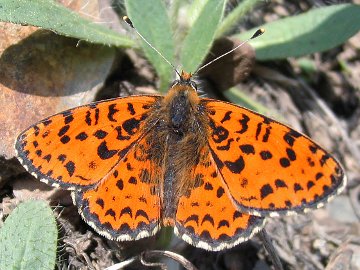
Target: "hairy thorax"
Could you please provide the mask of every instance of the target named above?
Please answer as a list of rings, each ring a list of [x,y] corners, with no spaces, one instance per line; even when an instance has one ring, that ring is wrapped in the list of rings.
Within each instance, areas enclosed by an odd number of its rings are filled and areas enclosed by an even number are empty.
[[[149,117],[147,129],[153,128],[156,132],[149,133],[146,140],[149,147],[147,154],[154,165],[152,169],[153,178],[158,184],[159,190],[153,191],[160,194],[163,212],[162,214],[164,225],[172,225],[175,215],[179,197],[190,192],[190,189],[198,184],[194,173],[194,169],[199,162],[201,162],[202,157],[207,155],[208,149],[206,141],[207,135],[207,131],[205,127],[208,120],[205,112],[205,108],[199,102],[200,100],[195,90],[187,85],[176,85],[170,89],[169,94],[155,105]]]

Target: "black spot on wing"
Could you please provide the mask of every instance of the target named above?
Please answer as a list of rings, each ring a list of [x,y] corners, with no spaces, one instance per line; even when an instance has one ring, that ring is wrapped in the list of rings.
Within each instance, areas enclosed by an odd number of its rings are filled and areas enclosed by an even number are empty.
[[[309,148],[310,151],[314,154],[317,152],[318,148],[316,145],[310,145]]]
[[[75,171],[75,163],[71,161],[68,162],[64,165],[70,177],[72,177]]]
[[[241,171],[245,168],[245,164],[244,160],[242,156],[238,156],[240,157],[236,160],[234,161],[225,161],[224,163],[227,168],[233,173],[237,174],[241,173]]]
[[[109,120],[113,122],[118,122],[116,121],[118,120],[114,119],[114,115],[120,110],[116,109],[116,104],[111,104],[110,106],[109,104],[108,110],[108,114],[107,116]]]
[[[272,155],[270,151],[262,151],[261,150],[260,155],[263,160],[267,160],[272,158]]]
[[[190,216],[185,220],[183,224],[185,224],[191,221],[194,221],[198,226],[199,222],[199,216],[197,215],[192,215]]]
[[[212,119],[209,124],[212,130],[211,136],[214,142],[216,143],[220,143],[228,138],[229,134],[229,131],[223,127],[221,126],[216,126],[216,125]]]
[[[241,124],[241,129],[235,132],[241,134],[245,133],[248,129],[248,123],[250,119],[246,114],[242,114],[242,119],[239,120],[240,126]]]
[[[314,185],[315,187],[315,183],[313,181],[309,180],[307,183],[307,189],[310,190]]]
[[[50,155],[52,154],[48,154],[46,155],[42,158],[48,162],[50,162],[52,156]]]
[[[96,133],[95,131],[93,135],[98,139],[104,139],[108,134],[107,132],[100,129],[96,131]]]
[[[230,227],[230,225],[228,221],[226,220],[221,220],[218,224],[217,229],[221,228],[222,227]]]
[[[129,140],[131,137],[127,135],[124,135],[122,131],[123,130],[121,126],[116,126],[118,127],[115,127],[116,132],[117,130],[117,140]]]
[[[206,182],[204,187],[206,191],[207,190],[213,190],[213,187],[211,183],[207,182]]]
[[[214,227],[214,220],[210,214],[206,214],[202,220],[201,225],[205,222],[210,222]]]
[[[226,151],[230,149],[230,144],[235,140],[231,138],[227,140],[227,144],[223,146],[217,146],[217,150]]]
[[[65,115],[64,122],[66,125],[72,122],[74,119],[73,115],[67,115],[66,117]]]
[[[294,151],[292,149],[288,148],[287,147],[286,152],[288,157],[291,161],[295,161],[296,159],[296,155]]]
[[[97,203],[103,210],[104,206],[104,200],[100,198],[99,197],[96,201],[96,205]]]
[[[274,192],[272,187],[268,184],[265,184],[265,186],[264,184],[260,190],[260,194],[262,200],[263,199]]]
[[[92,122],[91,119],[91,113],[92,112],[88,111],[86,113],[85,119],[85,123],[89,126],[90,126]]]
[[[70,137],[66,135],[62,136],[60,139],[61,143],[66,144],[70,141]]]
[[[42,154],[42,150],[39,149],[35,151],[35,153],[39,158]]]
[[[106,141],[103,141],[98,147],[97,152],[98,156],[103,160],[108,159],[114,156],[114,155],[118,153],[118,150],[110,150],[108,149]]]
[[[125,121],[124,122],[122,126],[125,131],[130,135],[134,135],[138,130],[139,129],[140,123],[142,119],[139,120],[135,118],[132,118]]]
[[[58,156],[58,160],[62,162],[64,162],[66,160],[67,156],[63,154],[61,154]]]
[[[236,210],[233,215],[233,220],[234,222],[237,218],[241,218],[243,215],[242,213]]]
[[[122,209],[120,213],[120,217],[124,215],[130,215],[128,216],[132,217],[132,209],[130,207],[126,207]]]
[[[284,140],[289,146],[293,146],[296,138],[301,137],[302,135],[296,131],[291,129],[283,136]]]
[[[244,144],[239,146],[240,149],[243,153],[248,155],[249,154],[255,154],[255,150],[253,146],[250,144]]]
[[[295,183],[294,185],[294,189],[295,193],[298,191],[303,190],[303,188],[299,183]]]
[[[137,183],[137,179],[135,177],[131,176],[128,181],[128,183],[136,185]]]
[[[221,198],[225,192],[225,190],[221,187],[220,186],[217,190],[217,198]]]
[[[285,158],[281,158],[280,161],[280,165],[284,168],[289,167],[290,166],[290,162],[289,159]]]
[[[86,140],[88,137],[88,135],[84,132],[82,132],[78,134],[75,138],[76,139],[82,141]]]
[[[37,136],[38,136],[40,132],[40,128],[36,125],[34,126],[33,127],[34,131],[34,135]]]
[[[267,127],[265,131],[265,133],[262,140],[263,142],[267,142],[269,138],[271,127]]]
[[[95,111],[95,125],[99,124],[98,123],[99,117],[99,108],[96,108]]]
[[[287,188],[287,186],[284,180],[280,179],[276,179],[275,182],[275,186],[278,188],[283,188],[281,187]]]
[[[326,153],[326,154],[323,155],[320,160],[320,165],[323,166],[330,157],[330,155]]]
[[[148,222],[150,222],[149,218],[146,212],[145,211],[140,209],[139,211],[138,209],[135,215],[135,220],[137,217],[141,217],[140,216],[145,218]]]
[[[255,139],[258,140],[258,138],[261,132],[262,127],[262,123],[258,123],[255,136]]]
[[[105,216],[109,216],[107,215],[114,217],[112,218],[116,219],[116,214],[114,210],[110,208],[111,209],[109,209],[105,212]]]
[[[230,115],[232,114],[232,111],[227,111],[224,116],[222,120],[219,122],[224,123],[226,121],[230,120],[231,119]]]
[[[45,126],[47,126],[52,123],[52,120],[51,119],[47,119],[43,121],[42,120],[42,124]],[[66,121],[65,124],[67,124]]]
[[[127,103],[127,108],[128,112],[132,115],[135,115],[136,111],[135,113],[134,107],[132,103]]]
[[[322,176],[323,178],[323,173],[319,172],[318,172],[315,177],[316,180],[319,180]]]
[[[121,190],[123,190],[124,186],[123,180],[121,179],[120,179],[116,182],[116,186]]]

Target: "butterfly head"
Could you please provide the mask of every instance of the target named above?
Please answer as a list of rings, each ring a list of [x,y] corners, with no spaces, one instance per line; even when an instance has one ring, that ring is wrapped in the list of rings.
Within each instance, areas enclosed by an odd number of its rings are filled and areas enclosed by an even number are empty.
[[[196,92],[197,90],[197,84],[192,79],[193,75],[192,73],[188,73],[184,71],[182,71],[179,77],[179,79],[174,81],[171,87],[171,88],[175,88],[173,87],[178,86],[182,88],[186,88],[190,87],[192,89]]]

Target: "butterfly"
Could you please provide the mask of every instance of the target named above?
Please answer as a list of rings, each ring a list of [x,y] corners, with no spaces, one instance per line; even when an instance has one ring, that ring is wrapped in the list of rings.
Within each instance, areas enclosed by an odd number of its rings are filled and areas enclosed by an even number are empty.
[[[217,251],[230,248],[250,238],[264,226],[267,217],[289,215],[319,208],[344,189],[346,182],[344,171],[338,161],[312,140],[287,126],[248,109],[223,101],[199,97],[191,73],[182,72],[165,96],[155,95],[132,96],[101,101],[74,108],[49,117],[33,125],[19,135],[15,146],[18,158],[26,170],[45,183],[72,191],[72,199],[83,219],[98,233],[110,239],[121,241],[130,241],[154,235],[163,226],[174,226],[174,233],[190,244],[208,250]]]

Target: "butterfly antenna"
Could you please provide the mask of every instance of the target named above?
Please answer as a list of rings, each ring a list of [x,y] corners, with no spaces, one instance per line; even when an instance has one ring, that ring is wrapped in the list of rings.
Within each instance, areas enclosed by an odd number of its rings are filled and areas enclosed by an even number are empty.
[[[132,22],[128,16],[123,16],[123,20],[134,30],[139,37],[145,42],[156,52],[170,65],[179,77],[181,77],[180,73],[178,71],[174,65],[167,59],[163,56],[163,54],[156,49],[151,43],[147,41],[145,37],[137,31],[137,30],[134,26]]]
[[[227,52],[221,55],[204,65],[198,68],[194,74],[198,73],[199,71],[215,62],[216,61],[222,58],[236,50],[240,47],[247,43],[251,40],[256,38],[263,34],[265,31],[266,30],[262,28],[260,29],[259,29],[248,39],[244,41],[240,44],[234,48]]]

